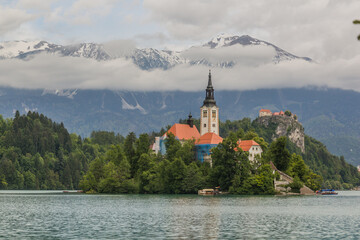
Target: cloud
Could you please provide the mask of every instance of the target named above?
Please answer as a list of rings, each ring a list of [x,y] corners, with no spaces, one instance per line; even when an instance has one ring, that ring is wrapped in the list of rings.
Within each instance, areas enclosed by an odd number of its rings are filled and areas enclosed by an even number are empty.
[[[17,29],[23,24],[33,19],[35,17],[23,10],[11,8],[9,7],[4,7],[0,6],[0,36],[15,30]]]
[[[100,1],[96,0],[75,0],[69,9],[64,9],[63,16],[65,20],[73,24],[85,25],[94,23],[98,17],[103,17],[109,15],[113,8],[121,0],[104,0]]]
[[[103,43],[104,50],[108,53],[111,57],[116,58],[127,56],[132,54],[136,48],[136,46],[135,41],[129,39],[127,40],[114,40]]]
[[[39,0],[18,0],[17,5],[15,5],[19,8],[26,9],[31,9],[41,11],[48,11],[51,9],[51,5],[59,1],[60,0],[45,0],[47,1]]]
[[[73,57],[63,57],[55,55],[41,54],[28,61],[13,59],[4,60],[0,61],[0,85],[18,88],[26,88],[67,89],[71,88],[88,89],[115,89],[139,91],[169,91],[173,90],[190,91],[202,90],[206,87],[208,67],[200,65],[193,66],[186,64],[179,65],[166,71],[162,70],[144,71],[140,69],[131,62],[122,58],[105,61],[96,61],[92,59],[88,59]],[[346,61],[342,60],[337,60],[325,65],[310,63],[299,60],[274,64],[270,63],[257,66],[243,65],[237,65],[231,69],[219,68],[212,68],[213,84],[216,90],[247,90],[263,88],[280,88],[313,86],[330,87],[355,90],[360,92],[360,70],[358,66],[360,57],[355,57]]]
[[[359,53],[353,50],[359,48],[356,39],[358,30],[351,22],[359,17],[360,1],[356,0],[341,1],[335,0],[309,0],[299,1],[276,0],[272,1],[264,0],[251,1],[245,0],[232,0],[216,1],[194,0],[187,4],[180,0],[145,0],[143,5],[149,12],[149,18],[164,27],[173,39],[200,41],[210,38],[219,33],[226,32],[242,34],[248,34],[254,37],[269,41],[297,55],[304,56],[323,62],[335,58],[351,58]]]
[[[191,61],[195,61],[195,62],[203,60],[203,59],[213,65],[216,65],[223,62],[235,62],[239,65],[243,65],[256,66],[261,65],[265,63],[272,63],[272,59],[276,53],[274,48],[266,46],[259,45],[255,46],[250,46],[234,45],[229,47],[217,48],[213,49],[201,47],[193,47],[189,49],[182,52],[182,56]]]

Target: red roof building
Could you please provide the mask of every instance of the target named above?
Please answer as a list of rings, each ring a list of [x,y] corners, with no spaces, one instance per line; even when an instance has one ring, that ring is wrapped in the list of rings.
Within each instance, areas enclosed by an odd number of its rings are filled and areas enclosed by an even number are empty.
[[[216,145],[222,142],[223,140],[223,138],[218,135],[214,133],[210,133],[210,132],[203,135],[196,141],[196,145],[207,144],[216,144]]]
[[[256,157],[256,156],[260,156],[261,158],[262,150],[259,144],[256,142],[252,140],[239,140],[238,143],[238,148],[240,148],[244,151],[249,153],[249,160],[251,161],[255,161]]]
[[[252,146],[261,146],[258,143],[252,140],[239,140],[240,142],[238,146],[244,151],[249,151]]]
[[[272,116],[272,112],[270,110],[266,109],[261,109],[259,112],[259,117]]]
[[[200,134],[196,126],[189,127],[191,126],[187,124],[182,124],[176,123],[164,134],[164,138],[167,134],[171,133],[175,135],[174,136],[180,140],[189,140],[194,139],[196,140],[200,138]]]

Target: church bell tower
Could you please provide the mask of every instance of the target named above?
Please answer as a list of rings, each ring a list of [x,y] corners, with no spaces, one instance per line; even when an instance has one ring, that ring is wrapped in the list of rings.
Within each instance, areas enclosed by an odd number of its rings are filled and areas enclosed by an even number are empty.
[[[200,135],[203,135],[208,132],[215,133],[219,136],[219,109],[216,104],[216,102],[214,98],[214,89],[212,85],[211,72],[209,69],[208,84],[206,90],[206,96],[203,105],[200,109],[201,110],[200,115]]]

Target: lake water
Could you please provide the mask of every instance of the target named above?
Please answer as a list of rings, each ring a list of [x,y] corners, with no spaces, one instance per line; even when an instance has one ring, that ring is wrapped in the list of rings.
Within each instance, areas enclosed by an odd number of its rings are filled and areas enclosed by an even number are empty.
[[[208,239],[360,239],[360,192],[339,192],[339,196],[297,196],[289,197],[269,196],[263,197],[225,196],[215,197],[191,195],[104,195],[66,194],[56,191],[0,191],[0,238],[37,239]]]

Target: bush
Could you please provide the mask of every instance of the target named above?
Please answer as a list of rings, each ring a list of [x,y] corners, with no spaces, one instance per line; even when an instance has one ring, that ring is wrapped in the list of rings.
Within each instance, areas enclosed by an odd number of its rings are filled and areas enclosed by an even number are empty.
[[[298,193],[300,193],[300,189],[303,187],[303,183],[301,182],[299,177],[296,176],[293,180],[293,182],[288,185],[291,189],[291,192]]]

